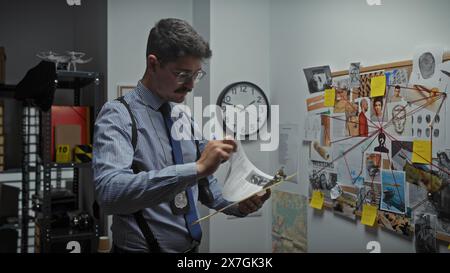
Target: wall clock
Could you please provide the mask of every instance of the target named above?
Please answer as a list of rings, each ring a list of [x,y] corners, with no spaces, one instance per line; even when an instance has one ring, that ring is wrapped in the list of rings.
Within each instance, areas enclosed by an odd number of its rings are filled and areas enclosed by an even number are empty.
[[[251,135],[258,133],[267,121],[270,115],[269,102],[263,90],[255,84],[243,81],[241,82],[236,82],[229,85],[223,89],[218,98],[217,103],[222,109],[224,114],[223,117],[225,126],[237,135],[243,136],[247,138]],[[237,122],[231,121],[226,117],[226,111],[233,111],[237,114],[246,114],[248,117],[245,122],[245,126],[241,126],[237,129]],[[235,115],[239,117],[244,115]]]

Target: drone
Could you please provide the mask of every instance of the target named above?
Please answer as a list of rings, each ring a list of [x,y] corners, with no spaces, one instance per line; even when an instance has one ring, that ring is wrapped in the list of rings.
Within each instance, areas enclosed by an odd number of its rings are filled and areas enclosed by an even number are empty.
[[[67,51],[67,54],[69,54],[70,59],[67,70],[71,71],[70,70],[71,64],[73,67],[73,71],[76,71],[76,64],[82,64],[90,62],[92,59],[92,57],[88,59],[82,60],[81,58],[85,56],[85,53],[81,52],[69,51]]]
[[[77,64],[84,64],[90,62],[93,58],[85,59],[86,60],[80,59],[85,56],[85,53],[81,52],[71,51],[67,51],[65,56],[58,53],[51,51],[42,51],[44,52],[39,52],[36,56],[44,60],[53,62],[55,63],[56,69],[71,71],[71,68],[73,68],[73,71],[77,71]]]
[[[58,53],[51,51],[45,51],[37,54],[36,56],[42,59],[47,61],[54,62],[57,70],[60,64],[64,64],[69,62],[70,58],[69,56],[61,55]]]

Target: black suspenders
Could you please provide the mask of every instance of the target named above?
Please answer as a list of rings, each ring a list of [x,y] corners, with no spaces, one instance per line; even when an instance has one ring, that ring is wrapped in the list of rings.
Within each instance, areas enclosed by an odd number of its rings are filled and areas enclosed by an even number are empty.
[[[144,218],[141,209],[133,214],[135,220],[144,236],[150,251],[150,252],[157,253],[162,252],[156,238]],[[211,204],[214,200],[213,194],[210,190],[209,186],[209,182],[207,178],[203,178],[198,181],[199,199],[204,204]],[[131,139],[134,152],[137,145],[137,135],[138,137],[136,122],[134,116],[128,103],[124,100],[123,96],[116,99],[123,104],[126,108],[130,115],[132,124],[132,134]],[[131,167],[134,173],[138,173],[143,169],[136,166],[138,165],[134,160]],[[201,154],[199,146],[199,142],[196,138],[195,141],[197,160],[200,158]],[[194,138],[194,127],[191,125],[192,135]]]
[[[160,253],[161,251],[159,244],[153,233],[143,217],[142,210],[133,213],[134,218],[138,225],[145,238],[147,244],[151,253]],[[136,149],[137,141],[137,128],[135,119],[128,104],[123,97],[119,97],[117,100],[123,104],[126,108],[130,115],[132,124],[132,140],[133,151],[137,150]],[[135,174],[139,172],[135,162],[133,161],[132,165],[132,169]]]

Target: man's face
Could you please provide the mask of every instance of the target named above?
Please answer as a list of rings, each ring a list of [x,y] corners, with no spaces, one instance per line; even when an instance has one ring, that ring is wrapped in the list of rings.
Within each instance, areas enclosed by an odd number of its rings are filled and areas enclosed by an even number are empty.
[[[400,90],[401,89],[397,88],[395,89],[394,90],[394,96],[396,97],[400,97]]]
[[[361,102],[361,109],[363,112],[367,112],[368,108],[368,104],[367,100],[363,99]]]
[[[177,76],[180,72],[193,73],[201,70],[201,59],[190,56],[184,56],[173,62],[169,62],[162,65],[158,62],[156,70],[152,74],[154,84],[155,82],[155,87],[152,91],[156,92],[158,96],[164,100],[179,103],[183,102],[188,92],[192,91],[194,87],[194,80],[192,77],[182,84],[178,83]]]

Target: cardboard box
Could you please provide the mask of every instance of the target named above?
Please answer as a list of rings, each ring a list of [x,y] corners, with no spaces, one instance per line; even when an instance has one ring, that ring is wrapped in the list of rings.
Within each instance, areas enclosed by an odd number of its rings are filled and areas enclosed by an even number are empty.
[[[5,84],[6,80],[5,70],[6,56],[4,47],[0,47],[0,84]]]
[[[69,124],[67,125],[56,125],[55,128],[55,148],[59,145],[69,145],[70,147],[70,154],[73,155],[72,151],[76,146],[81,144],[82,138],[81,129],[81,125]]]
[[[77,144],[89,144],[90,138],[90,116],[89,107],[62,106],[52,106],[51,110],[52,112],[52,141],[51,150],[52,160],[55,161],[55,149],[57,144],[72,144],[70,143],[57,143],[54,139],[56,135],[55,130],[56,126],[65,125],[78,125],[81,129],[81,140]]]

